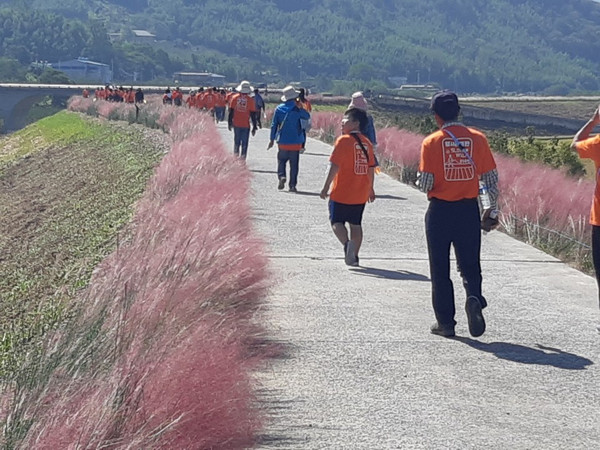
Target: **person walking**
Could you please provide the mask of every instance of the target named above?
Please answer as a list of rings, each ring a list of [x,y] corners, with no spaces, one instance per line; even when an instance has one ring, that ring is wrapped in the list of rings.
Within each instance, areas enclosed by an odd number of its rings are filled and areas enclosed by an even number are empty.
[[[228,127],[231,132],[232,128],[234,132],[234,154],[244,160],[246,159],[250,133],[250,124],[252,124],[252,136],[256,133],[257,126],[256,121],[256,109],[254,101],[250,95],[253,90],[248,81],[242,81],[236,88],[237,93],[232,95],[229,106]]]
[[[482,311],[488,304],[482,293],[482,278],[480,261],[481,229],[489,231],[498,225],[496,206],[498,194],[498,175],[495,162],[485,135],[458,122],[460,108],[457,95],[453,92],[445,90],[437,93],[432,97],[431,108],[440,129],[426,137],[422,144],[418,178],[417,182],[420,190],[427,193],[429,205],[425,218],[425,226],[432,286],[432,300],[436,321],[431,328],[431,333],[447,337],[455,336],[455,302],[453,286],[450,276],[450,246],[454,247],[457,263],[466,293],[466,309],[470,334],[475,337],[481,336],[485,331],[486,326]],[[489,206],[480,213],[478,202],[480,180],[489,193]]]
[[[342,134],[335,142],[333,151],[329,159],[330,163],[329,170],[323,187],[320,194],[320,198],[325,199],[329,196],[329,212],[332,229],[335,235],[343,246],[345,263],[351,266],[359,266],[359,251],[363,240],[362,219],[366,203],[375,201],[374,184],[375,159],[371,142],[360,133],[362,116],[357,109],[350,109],[345,112],[342,122]],[[346,226],[346,221],[349,225],[350,235]]]
[[[368,103],[364,95],[361,91],[359,91],[352,94],[350,105],[349,103],[348,108],[349,109],[355,108],[364,113],[365,118],[360,122],[364,124],[360,131],[362,134],[366,136],[373,145],[374,152],[376,151],[377,145],[376,130],[374,124],[374,120],[371,114],[368,113]],[[380,166],[376,155],[375,156],[376,164],[375,173],[380,173]]]
[[[257,112],[256,117],[257,115],[257,126],[262,129],[261,115],[265,112],[265,105],[263,97],[260,95],[259,90],[260,89],[256,88],[254,90],[254,100]]]
[[[578,153],[579,157],[585,159],[590,159],[594,162],[596,177],[596,187],[593,198],[592,203],[589,222],[592,227],[592,257],[595,273],[597,283],[600,289],[600,189],[600,135],[590,136],[595,127],[600,124],[600,107],[598,107],[585,125],[578,131],[574,137],[571,145],[571,149]],[[600,332],[600,322],[597,326],[597,331]],[[599,303],[600,301],[600,290],[599,292]]]
[[[144,93],[142,89],[138,87],[135,93],[135,103],[144,103]]]
[[[309,119],[310,115],[306,110],[299,108],[296,102],[299,92],[295,90],[293,86],[288,86],[283,89],[281,98],[282,102],[275,110],[272,120],[270,135],[270,140],[267,149],[271,149],[276,141],[278,144],[278,152],[277,156],[278,164],[278,190],[284,189],[287,179],[286,168],[288,161],[290,166],[289,187],[289,192],[297,192],[297,181],[299,170],[299,162],[300,150],[304,147],[305,137],[300,121]]]

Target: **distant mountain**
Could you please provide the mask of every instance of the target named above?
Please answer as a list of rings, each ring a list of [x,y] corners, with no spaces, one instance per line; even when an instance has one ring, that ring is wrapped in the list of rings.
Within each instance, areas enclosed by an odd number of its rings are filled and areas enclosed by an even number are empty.
[[[0,0],[0,6],[25,6],[54,13],[86,23],[101,21],[107,31],[127,31],[133,29],[146,29],[157,35],[158,40],[171,42],[174,46],[166,47],[169,58],[181,60],[186,69],[205,70],[223,73],[232,81],[242,78],[259,79],[269,73],[286,80],[313,79],[315,84],[328,85],[333,78],[365,83],[375,80],[386,82],[391,77],[411,83],[434,82],[463,92],[532,91],[558,94],[577,91],[600,91],[600,5],[591,0],[446,0],[210,0],[115,0],[107,1],[59,0]],[[2,43],[2,52],[7,50],[6,37]]]

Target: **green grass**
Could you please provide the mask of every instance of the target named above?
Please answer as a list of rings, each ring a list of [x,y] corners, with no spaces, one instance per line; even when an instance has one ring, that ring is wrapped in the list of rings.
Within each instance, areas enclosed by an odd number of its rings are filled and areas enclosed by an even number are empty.
[[[0,156],[0,245],[0,337],[0,379],[10,380],[18,370],[25,354],[37,350],[47,331],[59,325],[66,317],[77,292],[88,284],[92,271],[103,258],[116,248],[120,232],[131,218],[135,201],[139,199],[155,166],[162,156],[162,150],[147,142],[138,127],[112,123],[101,123],[67,111],[46,118],[2,140]]]

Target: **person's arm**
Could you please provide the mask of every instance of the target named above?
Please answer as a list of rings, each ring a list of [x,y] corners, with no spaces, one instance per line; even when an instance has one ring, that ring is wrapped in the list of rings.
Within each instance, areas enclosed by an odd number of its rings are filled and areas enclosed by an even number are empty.
[[[320,198],[322,199],[326,199],[329,193],[330,186],[333,181],[339,170],[339,166],[336,165],[332,163],[330,163],[329,170],[322,190],[320,194]]]
[[[593,130],[600,122],[600,107],[595,110],[595,111],[592,117],[575,135],[571,144],[571,148],[573,151],[577,151],[577,142],[587,139],[590,135]]]
[[[231,107],[229,110],[228,119],[228,129],[231,131],[233,124],[234,108]]]
[[[253,136],[254,136],[257,130],[257,114],[259,114],[255,111],[251,111],[250,113],[250,117],[252,125],[252,130],[251,132]]]
[[[368,171],[368,175],[370,184],[369,202],[373,202],[375,199],[374,185],[375,171],[375,167],[369,167]]]
[[[490,210],[497,210],[497,200],[499,195],[498,182],[498,173],[497,169],[493,169],[481,175],[481,180],[487,188],[490,201]]]
[[[272,119],[270,135],[270,140],[268,145],[267,150],[273,147],[275,138],[276,136],[279,125],[280,117],[279,110],[275,109]]]

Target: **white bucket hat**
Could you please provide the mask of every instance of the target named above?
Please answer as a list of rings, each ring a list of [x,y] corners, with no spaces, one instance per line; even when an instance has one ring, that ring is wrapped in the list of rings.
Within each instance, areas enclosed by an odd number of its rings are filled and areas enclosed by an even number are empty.
[[[281,100],[284,102],[297,98],[299,96],[299,92],[295,90],[296,89],[292,86],[286,86],[283,90]]]
[[[252,91],[253,93],[253,88],[251,86],[249,81],[245,81],[244,79],[236,88],[236,91],[241,92],[239,93],[250,94]]]

